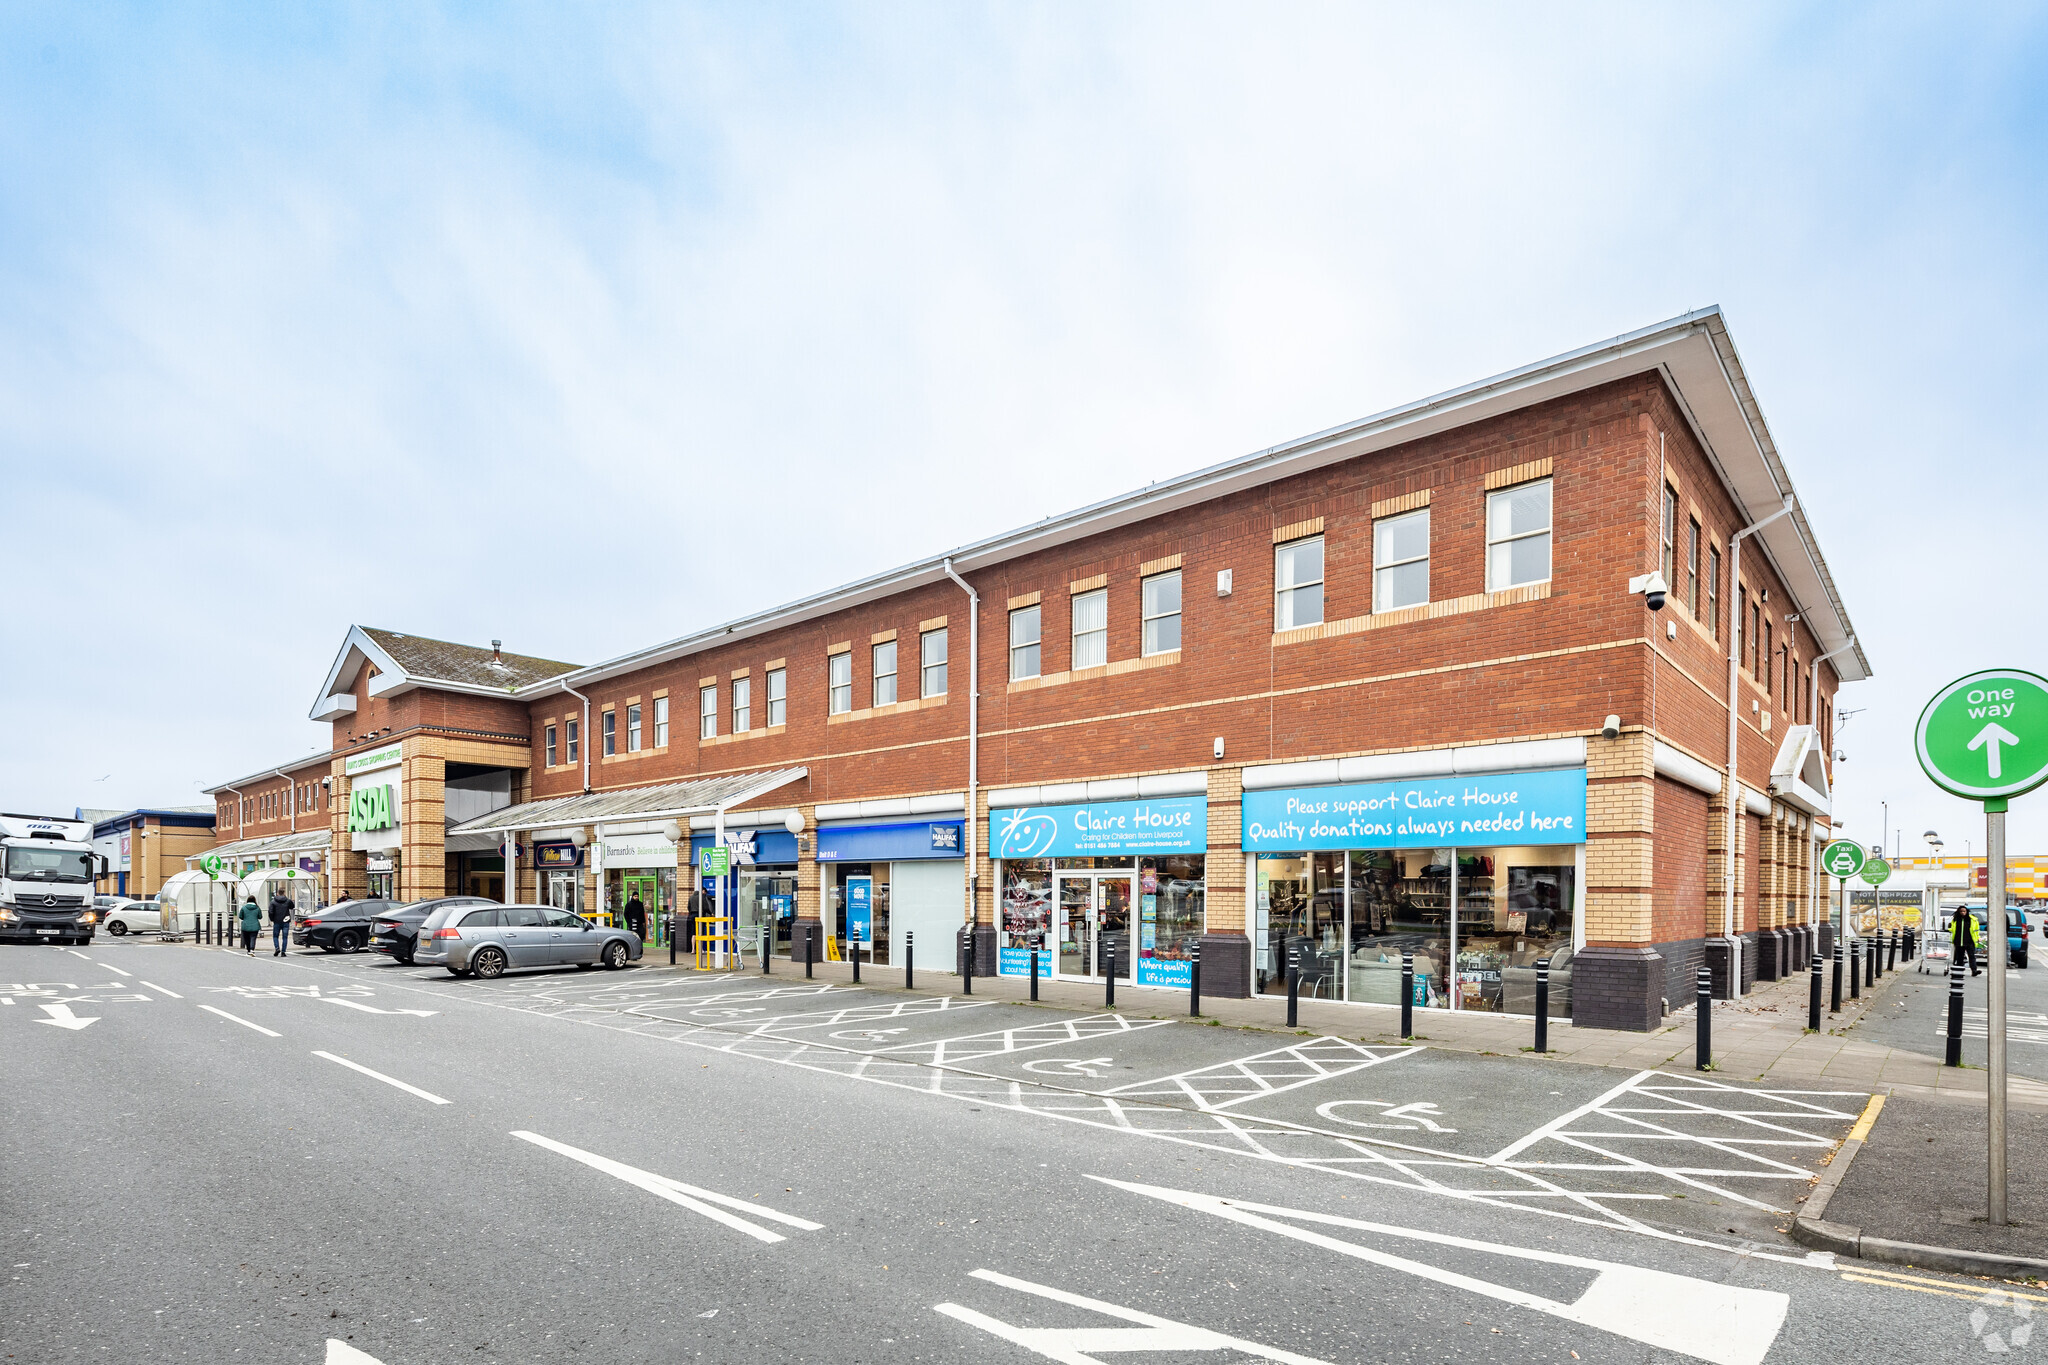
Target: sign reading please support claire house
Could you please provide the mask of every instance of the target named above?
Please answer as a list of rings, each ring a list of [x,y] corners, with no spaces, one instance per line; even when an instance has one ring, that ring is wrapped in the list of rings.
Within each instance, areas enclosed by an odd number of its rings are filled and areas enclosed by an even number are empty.
[[[1492,844],[1576,844],[1584,841],[1587,784],[1584,768],[1456,777],[1403,779],[1366,783],[1245,792],[1243,799],[1243,849],[1282,852]]]
[[[1100,856],[1143,853],[1199,853],[1207,850],[1207,797],[1197,796],[998,809],[989,814],[989,856],[998,859]]]

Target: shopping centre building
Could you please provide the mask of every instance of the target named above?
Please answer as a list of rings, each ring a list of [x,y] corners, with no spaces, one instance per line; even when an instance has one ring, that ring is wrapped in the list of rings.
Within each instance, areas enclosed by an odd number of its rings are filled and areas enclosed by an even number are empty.
[[[615,916],[630,899],[664,914],[699,885],[700,850],[728,846],[736,869],[714,887],[743,944],[844,954],[851,927],[866,959],[946,968],[968,921],[975,971],[1077,978],[1184,988],[1198,947],[1205,994],[1282,992],[1291,964],[1306,995],[1376,1005],[1396,1003],[1407,950],[1423,1007],[1530,1013],[1537,962],[1552,963],[1553,1011],[1593,1026],[1650,1029],[1707,964],[1723,994],[1796,970],[1827,940],[1814,853],[1827,836],[1835,692],[1870,669],[1719,310],[1706,310],[586,667],[353,627],[327,671],[311,715],[332,728],[321,752],[214,789],[225,863],[302,868],[328,896],[423,898],[459,890]]]

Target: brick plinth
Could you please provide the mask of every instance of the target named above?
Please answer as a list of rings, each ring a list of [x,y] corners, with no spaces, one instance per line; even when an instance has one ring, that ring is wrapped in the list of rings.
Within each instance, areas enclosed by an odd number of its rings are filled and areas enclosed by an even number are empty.
[[[1572,959],[1573,1023],[1578,1026],[1649,1032],[1660,1025],[1665,964],[1658,954],[1648,948],[1589,946]]]
[[[1249,997],[1252,951],[1251,939],[1242,933],[1213,933],[1204,935],[1198,940],[1202,966],[1202,992],[1205,997],[1240,999]]]

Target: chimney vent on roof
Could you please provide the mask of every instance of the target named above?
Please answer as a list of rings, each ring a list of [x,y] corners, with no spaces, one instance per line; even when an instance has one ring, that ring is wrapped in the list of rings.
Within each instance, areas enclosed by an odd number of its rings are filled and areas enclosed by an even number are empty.
[[[491,643],[493,652],[493,663],[503,663],[501,649],[502,641],[494,638]]]

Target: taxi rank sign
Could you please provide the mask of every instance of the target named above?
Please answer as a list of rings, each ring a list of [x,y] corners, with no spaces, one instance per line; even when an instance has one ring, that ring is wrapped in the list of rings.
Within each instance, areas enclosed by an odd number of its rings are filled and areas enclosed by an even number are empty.
[[[1982,802],[1986,813],[1987,886],[1986,913],[1992,947],[1987,956],[1987,1222],[1993,1227],[2007,1226],[2007,1089],[2005,951],[2006,875],[2005,816],[2009,799],[2033,790],[2048,779],[2048,679],[2019,669],[1991,669],[1965,676],[1939,691],[1921,712],[1915,731],[1916,757],[1931,780],[1951,794]],[[1952,991],[1960,991],[1960,980],[1952,975]],[[1959,1020],[1959,1007],[1952,1007],[1951,1018]]]

